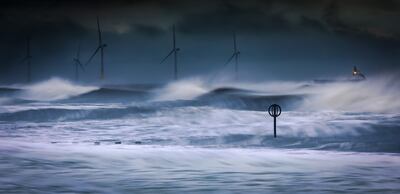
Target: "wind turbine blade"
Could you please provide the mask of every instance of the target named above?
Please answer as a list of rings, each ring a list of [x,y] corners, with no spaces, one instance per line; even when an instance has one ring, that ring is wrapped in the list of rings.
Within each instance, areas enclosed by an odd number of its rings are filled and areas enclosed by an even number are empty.
[[[175,25],[173,25],[173,48],[175,51],[176,47],[176,42],[175,29]]]
[[[228,60],[224,65],[223,67],[224,67],[231,62],[236,55],[236,53],[234,53]]]
[[[102,44],[102,40],[100,26],[99,22],[99,18],[97,15],[97,25],[98,31],[99,45],[100,47]]]
[[[171,52],[159,63],[161,64],[170,56],[175,52],[175,49],[171,50]]]
[[[235,58],[236,55],[238,58],[240,53],[238,52],[234,53],[233,54],[224,65],[223,64],[222,70]],[[221,71],[218,71],[216,72],[210,77],[209,82],[213,82],[218,75],[219,73],[220,75]]]
[[[77,62],[79,66],[82,70],[83,71],[85,72],[85,69],[83,65],[79,60],[78,58]]]
[[[225,70],[225,68],[233,59],[236,55],[236,53],[233,53],[233,54],[223,66],[221,70],[219,71],[217,71],[210,77],[209,82],[213,82],[217,76],[221,73],[224,68]]]
[[[18,63],[20,64],[28,60],[29,58],[30,57],[25,57]]]
[[[86,65],[88,65],[91,61],[93,58],[97,53],[100,49],[101,47],[100,46],[98,47],[97,48],[90,58],[89,59],[85,64]]]

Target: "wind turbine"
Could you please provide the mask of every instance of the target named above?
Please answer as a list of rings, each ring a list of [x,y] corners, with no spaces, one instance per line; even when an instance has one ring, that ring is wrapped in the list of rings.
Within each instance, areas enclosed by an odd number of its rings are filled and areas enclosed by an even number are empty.
[[[178,78],[178,73],[177,58],[177,54],[180,49],[178,48],[176,48],[176,42],[175,29],[175,25],[173,25],[173,47],[169,54],[159,63],[161,64],[168,58],[173,54],[174,54],[174,79],[177,80]]]
[[[235,59],[235,80],[239,79],[238,78],[238,58],[240,54],[240,50],[239,52],[237,48],[236,38],[236,34],[237,33],[233,32],[233,40],[234,46],[233,44],[234,48],[233,53],[232,55],[224,65],[224,67],[228,64],[234,59]]]
[[[21,63],[25,62],[26,60],[27,64],[27,81],[28,83],[31,82],[31,57],[32,59],[30,48],[30,40],[31,40],[29,36],[27,38],[27,43],[26,48],[27,50],[25,58],[23,59]]]
[[[104,50],[103,52],[104,48],[108,45],[104,44],[103,45],[102,39],[101,30],[100,30],[99,17],[97,17],[97,21],[98,35],[98,46],[92,55],[89,59],[85,64],[85,65],[89,64],[96,54],[100,51],[100,79],[104,79]]]
[[[79,41],[77,53],[75,58],[73,59],[75,68],[75,78],[77,82],[79,79],[79,68],[83,69],[82,70],[82,71],[86,71],[85,70],[80,60],[80,52],[81,44]]]

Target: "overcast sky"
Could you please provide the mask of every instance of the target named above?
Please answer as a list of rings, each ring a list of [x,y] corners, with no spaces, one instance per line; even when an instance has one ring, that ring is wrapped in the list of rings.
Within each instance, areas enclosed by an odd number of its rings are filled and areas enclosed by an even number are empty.
[[[108,45],[105,49],[106,82],[135,83],[163,83],[173,79],[173,59],[169,59],[162,64],[159,62],[172,50],[172,25],[176,24],[177,36],[177,44],[180,49],[178,56],[179,77],[205,76],[217,72],[221,75],[231,75],[234,63],[222,68],[233,52],[232,32],[236,31],[239,49],[241,53],[239,61],[240,78],[244,80],[306,80],[347,76],[351,74],[351,68],[356,64],[366,76],[400,70],[400,1],[396,0],[235,0],[174,0],[170,1],[156,0],[130,1],[27,1],[0,1],[0,83],[18,83],[26,80],[26,63],[20,63],[26,54],[26,37],[31,36],[32,68],[33,80],[42,80],[54,76],[73,79],[74,75],[73,59],[77,51],[78,43],[81,42],[81,59],[84,63],[96,48],[97,42],[96,15],[100,17],[100,23],[103,33],[103,40]],[[86,72],[82,73],[83,81],[94,82],[99,78],[99,57],[97,56],[86,68]]]

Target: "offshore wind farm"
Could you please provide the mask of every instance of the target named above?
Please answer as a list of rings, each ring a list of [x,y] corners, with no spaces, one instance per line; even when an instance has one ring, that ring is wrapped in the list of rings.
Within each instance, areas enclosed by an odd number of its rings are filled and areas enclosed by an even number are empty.
[[[400,7],[398,3],[391,4],[381,1],[295,1],[173,1],[167,2],[155,0],[147,1],[55,2],[34,0],[33,3],[0,3],[0,25],[7,26],[0,33],[0,61],[0,193],[400,193],[400,118],[399,52],[398,29],[394,28]]]

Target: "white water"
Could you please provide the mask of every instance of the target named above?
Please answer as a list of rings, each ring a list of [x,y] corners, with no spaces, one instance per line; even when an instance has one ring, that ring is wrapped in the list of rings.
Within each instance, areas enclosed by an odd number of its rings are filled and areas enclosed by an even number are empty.
[[[378,79],[372,79],[364,82],[352,83],[341,83],[331,84],[326,87],[321,87],[316,91],[314,91],[315,95],[307,100],[304,104],[302,108],[305,109],[309,108],[313,110],[335,110],[346,111],[369,112],[400,112],[400,101],[398,100],[400,96],[400,84],[392,80]]]
[[[23,90],[19,96],[19,98],[27,100],[46,101],[52,101],[70,98],[71,97],[80,95],[98,89],[98,87],[90,86],[86,86],[78,85],[66,80],[59,78],[51,78],[51,79],[41,82],[30,85],[24,86]]]
[[[119,101],[117,95],[126,95],[117,91],[96,92],[93,96],[111,95],[111,101],[102,101],[103,98],[90,98],[80,101],[80,95],[96,90],[97,87],[79,85],[57,78],[24,87],[14,96],[0,97],[5,102],[0,109],[0,193],[235,193],[366,193],[371,192],[400,193],[400,153],[398,140],[400,136],[400,113],[397,98],[399,94],[398,85],[389,79],[374,78],[363,82],[316,84],[308,82],[224,83],[210,84],[199,78],[178,81],[148,92],[148,98],[131,102]],[[273,138],[273,119],[263,111],[241,108],[231,103],[245,103],[237,99],[225,103],[233,106],[215,107],[212,100],[198,104],[191,102],[180,103],[176,100],[193,100],[216,89],[231,87],[250,91],[243,91],[238,95],[266,98],[283,95],[306,95],[303,101],[298,101],[294,109],[284,110],[278,120],[278,138]],[[36,102],[13,102],[14,98],[36,100]]]
[[[254,91],[253,95],[269,95],[273,96],[280,95],[309,95],[301,106],[297,109],[301,111],[307,110],[314,111],[342,111],[365,112],[375,112],[379,113],[386,112],[400,112],[400,84],[395,76],[387,76],[385,77],[376,77],[360,82],[335,82],[323,84],[317,84],[309,82],[282,82],[246,83],[235,82],[215,83],[211,84],[200,78],[192,79],[188,79],[170,83],[162,89],[157,92],[155,100],[192,100],[213,90],[224,87],[228,87],[247,90]]]
[[[5,175],[0,177],[1,191],[9,192],[27,191],[41,193],[79,193],[83,192],[100,193],[235,193],[263,193],[267,192],[292,193],[361,193],[378,191],[382,193],[395,193],[399,191],[400,159],[397,155],[348,153],[302,150],[260,149],[243,149],[239,148],[221,149],[210,149],[190,147],[162,146],[131,146],[119,145],[107,146],[53,145],[4,142],[0,142],[1,146],[0,167]]]
[[[154,96],[152,100],[159,101],[192,100],[200,96],[208,93],[216,89],[227,87],[246,90],[253,91],[252,95],[265,96],[288,95],[309,95],[298,108],[299,111],[311,110],[312,111],[342,111],[365,112],[374,112],[378,113],[387,112],[400,112],[400,102],[398,99],[400,96],[400,85],[393,76],[387,76],[385,77],[375,77],[362,82],[335,82],[323,84],[317,84],[309,82],[279,82],[275,81],[271,82],[252,83],[248,82],[235,82],[211,83],[204,79],[199,77],[195,78],[190,78],[170,83],[163,87],[154,91]],[[99,89],[99,87],[93,86],[81,85],[59,78],[51,78],[49,80],[25,86],[19,86],[22,90],[16,98],[39,101],[53,101],[66,99],[84,94]],[[0,97],[0,104],[10,103],[11,99],[7,97]]]
[[[192,79],[187,79],[181,80],[167,84],[166,86],[156,91],[156,94],[154,100],[159,101],[163,101],[184,100],[191,100],[210,91],[210,87],[206,85],[204,81],[202,79],[198,78],[190,78]]]

